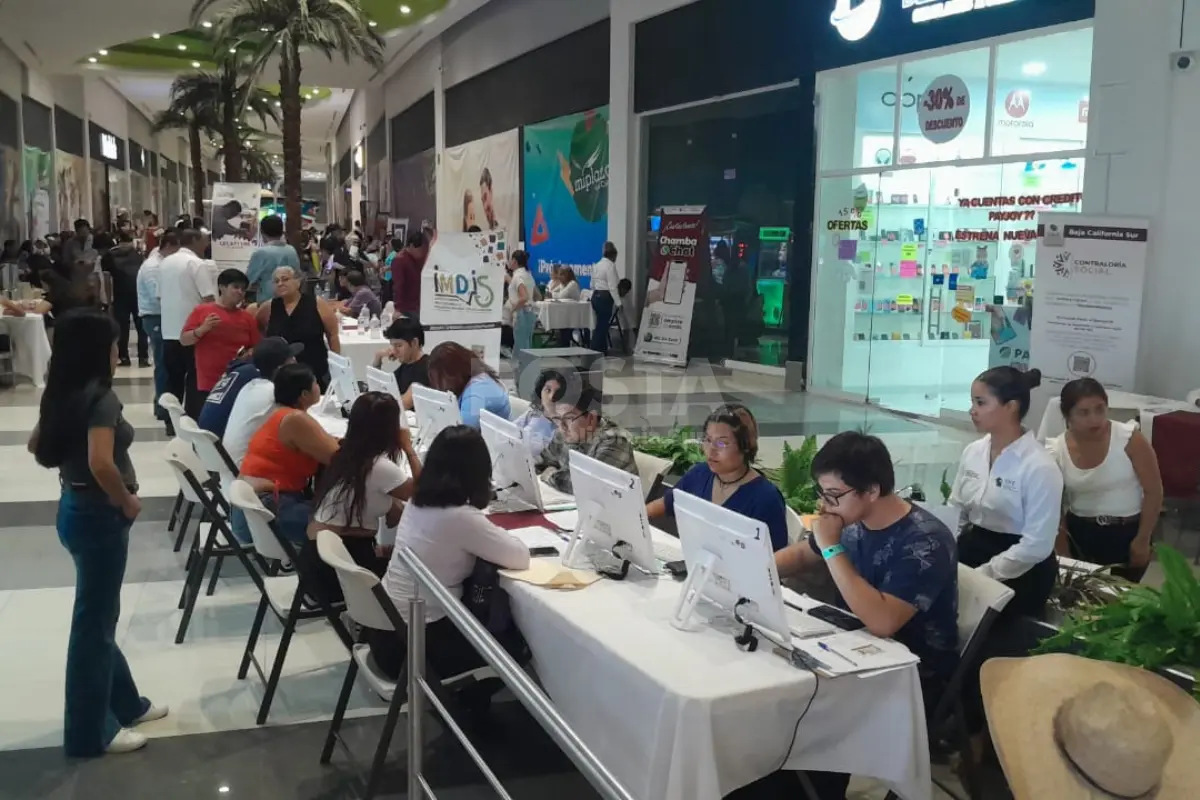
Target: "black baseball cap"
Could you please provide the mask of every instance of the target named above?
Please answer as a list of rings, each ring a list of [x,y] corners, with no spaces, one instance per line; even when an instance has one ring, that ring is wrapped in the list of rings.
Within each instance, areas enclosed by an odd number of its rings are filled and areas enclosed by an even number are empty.
[[[262,377],[270,379],[278,369],[303,351],[304,347],[303,343],[289,343],[281,337],[268,337],[261,340],[253,350],[252,362]]]

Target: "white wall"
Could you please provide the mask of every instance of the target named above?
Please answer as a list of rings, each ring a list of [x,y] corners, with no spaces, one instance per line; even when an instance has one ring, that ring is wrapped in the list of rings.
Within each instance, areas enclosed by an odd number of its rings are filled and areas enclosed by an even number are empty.
[[[87,113],[87,119],[106,129],[118,138],[128,139],[129,125],[129,105],[126,99],[102,78],[87,76],[83,78],[85,97],[85,106]]]
[[[84,79],[77,76],[54,76],[49,79],[49,88],[52,95],[46,100],[38,100],[51,106],[58,105],[87,122]],[[86,141],[88,134],[85,126],[84,136]],[[124,108],[124,99],[118,107]]]
[[[127,105],[127,130],[128,138],[136,142],[141,146],[149,149],[154,147],[155,143],[151,134],[151,123],[141,112],[131,105]]]
[[[23,65],[16,55],[2,43],[0,43],[0,91],[19,103],[23,90]]]
[[[384,104],[387,120],[406,110],[434,89],[441,65],[442,45],[440,37],[429,43],[419,51],[384,83]]]
[[[383,86],[356,90],[338,127],[335,143],[338,156],[365,139],[374,125],[384,114],[384,95]]]
[[[444,84],[448,88],[603,19],[609,15],[609,3],[604,0],[493,0],[442,35],[443,51],[442,63]]]
[[[1159,0],[1154,3],[1130,3],[1125,0],[1097,0],[1090,113],[1090,138],[1085,183],[1084,211],[1148,218],[1152,221],[1152,237],[1143,304],[1137,385],[1141,392],[1182,399],[1187,392],[1200,386],[1200,315],[1195,313],[1196,276],[1195,217],[1196,187],[1200,185],[1200,152],[1195,145],[1196,131],[1200,129],[1200,69],[1181,74],[1171,69],[1173,51],[1200,49],[1200,4],[1182,0]]]

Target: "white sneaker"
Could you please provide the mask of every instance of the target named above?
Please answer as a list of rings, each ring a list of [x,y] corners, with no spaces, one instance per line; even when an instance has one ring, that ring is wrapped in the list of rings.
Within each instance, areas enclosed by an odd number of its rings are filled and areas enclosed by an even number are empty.
[[[147,741],[146,737],[130,729],[122,728],[114,737],[106,747],[106,753],[111,754],[118,754],[132,752],[140,749],[146,745]]]
[[[152,705],[145,713],[131,723],[131,727],[161,719],[168,715],[169,711],[169,707],[165,705],[160,707]]]

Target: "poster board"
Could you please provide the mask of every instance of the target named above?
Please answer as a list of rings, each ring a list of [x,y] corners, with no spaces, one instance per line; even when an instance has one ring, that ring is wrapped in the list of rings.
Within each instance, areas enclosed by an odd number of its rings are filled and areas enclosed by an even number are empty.
[[[472,350],[491,367],[498,368],[500,357],[500,326],[505,293],[504,272],[508,254],[505,231],[483,233],[437,233],[421,275],[421,291],[420,320],[426,331],[426,348],[430,350],[437,344],[446,341],[455,341]]]
[[[1053,388],[1080,377],[1093,377],[1109,389],[1133,391],[1137,361],[1149,233],[1147,220],[1064,213],[1041,213],[1038,223],[1037,315],[1031,329],[1031,366],[1040,369],[1047,385]]]
[[[641,327],[635,349],[635,357],[675,366],[686,366],[697,283],[709,264],[710,257],[705,206],[680,206],[662,208],[661,224],[653,255]]]
[[[230,183],[218,182],[213,185],[210,219],[210,229],[212,233],[212,256],[219,270],[234,268],[246,271],[251,254],[258,244],[258,227],[262,188],[256,183]]]
[[[438,229],[445,232],[466,232],[471,226],[478,226],[483,232],[520,231],[520,183],[519,130],[514,130],[445,150],[437,189],[438,209]]]
[[[609,109],[603,108],[565,116],[523,128],[523,183],[526,214],[524,235],[531,258],[531,267],[538,283],[548,283],[554,266],[568,266],[573,270],[581,288],[589,288],[592,267],[600,259],[607,236],[609,195]]]

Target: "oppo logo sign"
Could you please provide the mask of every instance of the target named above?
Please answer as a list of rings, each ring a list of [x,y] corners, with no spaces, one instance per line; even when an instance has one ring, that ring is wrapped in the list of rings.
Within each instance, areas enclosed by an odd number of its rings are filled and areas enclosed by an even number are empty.
[[[117,160],[119,156],[116,137],[111,134],[100,133],[100,147],[102,157],[112,160]]]

